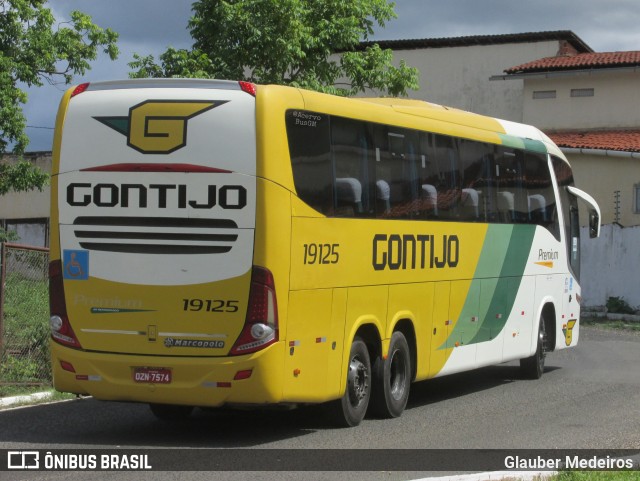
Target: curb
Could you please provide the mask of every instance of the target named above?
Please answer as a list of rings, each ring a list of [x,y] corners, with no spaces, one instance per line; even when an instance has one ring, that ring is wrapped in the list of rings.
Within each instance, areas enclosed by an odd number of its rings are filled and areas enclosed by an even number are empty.
[[[53,392],[48,391],[44,392],[34,393],[30,395],[23,395],[1,398],[0,399],[0,408],[11,406],[17,404],[22,404],[49,399],[53,396]]]
[[[525,481],[543,481],[557,474],[557,471],[497,471],[493,472],[488,472],[459,475],[453,475],[441,477],[433,477],[420,479],[415,481],[498,481],[502,480]]]

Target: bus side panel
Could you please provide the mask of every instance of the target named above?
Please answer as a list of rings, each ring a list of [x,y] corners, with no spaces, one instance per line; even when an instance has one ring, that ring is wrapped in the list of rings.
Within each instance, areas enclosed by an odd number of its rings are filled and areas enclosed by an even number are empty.
[[[388,319],[392,320],[384,337],[390,338],[398,321],[404,319],[410,319],[415,330],[417,363],[416,370],[416,379],[423,379],[427,377],[429,358],[429,354],[431,347],[431,334],[433,321],[432,314],[433,297],[434,293],[433,288],[434,283],[418,283],[414,284],[389,285]]]
[[[538,292],[536,286],[536,277],[532,276],[526,276],[521,279],[514,278],[509,280],[509,299],[515,299],[509,318],[503,330],[503,362],[527,357],[535,352],[535,347],[533,339],[537,333],[537,302],[534,301],[534,293]]]
[[[435,377],[443,368],[451,352],[450,348],[446,350],[440,348],[446,341],[449,335],[450,315],[450,298],[451,282],[438,282],[434,284],[433,321],[433,325],[429,367],[428,372],[428,377]]]
[[[331,322],[332,326],[332,340],[331,348],[336,351],[337,356],[331,356],[328,363],[328,394],[329,398],[334,399],[340,397],[344,391],[344,387],[342,383],[342,378],[344,367],[343,365],[344,351],[351,346],[346,346],[346,341],[344,337],[348,300],[348,288],[335,288],[333,291]]]
[[[348,289],[348,294],[346,320],[344,332],[345,345],[343,355],[343,366],[340,386],[343,394],[346,383],[347,367],[349,364],[350,343],[356,335],[359,328],[364,325],[374,325],[382,340],[383,334],[387,329],[387,313],[388,295],[389,289],[387,285],[377,286],[353,287]]]
[[[283,398],[291,402],[321,402],[327,400],[332,390],[330,380],[340,378],[339,372],[330,372],[330,366],[338,366],[342,353],[337,344],[343,327],[341,322],[337,327],[330,321],[340,321],[332,317],[332,289],[320,289],[316,290],[290,291],[288,315],[286,346],[287,352],[284,363],[285,382]]]
[[[481,365],[485,363],[489,365],[501,363],[503,354],[503,343],[500,333],[502,332],[504,320],[509,314],[506,310],[508,304],[507,297],[507,290],[498,290],[499,278],[481,279],[480,309],[479,310],[482,323],[478,332],[478,337],[484,341],[477,343],[477,365]]]
[[[254,247],[253,264],[268,268],[274,276],[276,291],[279,322],[279,339],[286,339],[286,333],[288,313],[289,273],[290,266],[289,257],[291,246],[291,226],[290,207],[291,193],[280,186],[258,177],[256,184],[257,203],[256,208],[256,223]]]
[[[564,285],[563,292],[562,312],[556,316],[556,340],[555,349],[558,350],[577,345],[579,339],[580,317],[580,308],[579,299],[581,294],[580,287],[572,275],[568,273],[563,280]]]
[[[437,350],[446,352],[446,364],[437,375],[445,375],[476,368],[476,361],[477,343],[473,342],[480,325],[478,313],[479,307],[480,285],[479,281],[461,280],[450,282],[448,333],[446,341],[435,347]]]

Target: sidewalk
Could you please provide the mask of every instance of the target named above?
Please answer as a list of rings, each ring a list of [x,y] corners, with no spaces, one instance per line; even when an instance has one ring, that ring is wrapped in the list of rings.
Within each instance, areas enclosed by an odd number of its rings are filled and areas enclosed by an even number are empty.
[[[54,393],[51,391],[47,391],[45,392],[41,392],[35,393],[28,395],[23,395],[0,398],[0,409],[3,408],[19,404],[29,404],[40,401],[46,400],[52,397]]]

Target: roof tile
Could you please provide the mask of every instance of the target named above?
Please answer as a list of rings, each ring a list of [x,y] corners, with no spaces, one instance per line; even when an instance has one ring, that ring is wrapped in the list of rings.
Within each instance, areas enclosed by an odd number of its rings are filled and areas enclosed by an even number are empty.
[[[621,67],[632,66],[640,66],[640,51],[623,51],[619,52],[583,53],[575,55],[548,57],[537,60],[505,69],[504,72],[508,74],[527,73],[552,71],[563,70],[578,70]]]
[[[606,131],[557,132],[547,134],[559,147],[617,151],[634,152],[640,152],[640,130],[610,130]]]

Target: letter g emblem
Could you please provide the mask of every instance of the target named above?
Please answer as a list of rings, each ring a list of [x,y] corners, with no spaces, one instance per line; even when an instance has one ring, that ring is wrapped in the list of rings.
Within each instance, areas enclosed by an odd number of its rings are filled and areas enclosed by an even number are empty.
[[[147,100],[130,108],[128,117],[94,117],[99,121],[120,133],[127,136],[127,145],[132,148],[144,154],[169,154],[187,145],[187,126],[188,120],[194,117],[223,104],[228,101],[194,100]]]

